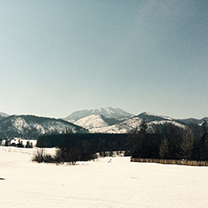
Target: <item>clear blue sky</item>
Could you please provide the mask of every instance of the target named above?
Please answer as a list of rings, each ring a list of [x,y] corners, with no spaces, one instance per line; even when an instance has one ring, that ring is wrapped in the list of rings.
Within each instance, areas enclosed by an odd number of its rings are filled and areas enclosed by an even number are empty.
[[[174,0],[143,1],[137,0],[20,0],[0,0],[0,9],[0,112],[11,114],[30,114],[53,117],[65,117],[76,110],[89,109],[112,106],[121,108],[131,113],[138,114],[145,111],[161,115],[165,115],[177,118],[184,118],[191,117],[200,118],[208,116],[208,1]]]

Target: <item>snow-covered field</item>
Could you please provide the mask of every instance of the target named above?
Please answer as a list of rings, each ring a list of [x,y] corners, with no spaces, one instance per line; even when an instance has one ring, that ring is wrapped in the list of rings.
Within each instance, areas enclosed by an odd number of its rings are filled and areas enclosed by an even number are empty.
[[[39,207],[50,208],[54,207],[67,208],[71,207],[76,208],[132,208],[155,207],[161,208],[174,207],[189,207],[208,207],[208,167],[198,167],[141,163],[130,163],[130,157],[116,157],[112,158],[112,162],[108,163],[109,158],[102,158],[93,162],[80,162],[76,165],[37,164],[31,161],[32,153],[35,149],[21,149],[0,147],[0,178],[5,178],[5,180],[0,180],[0,208],[28,208]]]

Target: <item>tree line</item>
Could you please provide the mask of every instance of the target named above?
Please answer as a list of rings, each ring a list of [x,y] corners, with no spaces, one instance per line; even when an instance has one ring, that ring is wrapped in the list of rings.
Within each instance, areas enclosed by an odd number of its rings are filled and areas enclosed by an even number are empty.
[[[170,159],[204,160],[208,160],[208,138],[207,123],[205,120],[201,126],[197,125],[199,124],[191,123],[184,128],[176,126],[171,123],[166,123],[162,125],[154,125],[152,131],[147,130],[147,125],[144,119],[138,128],[126,134],[74,134],[70,132],[59,135],[45,135],[40,137],[37,142],[37,147],[57,147],[57,151],[55,161],[60,162],[75,160],[89,160],[95,158],[95,153],[100,153],[101,156],[105,156],[107,151],[111,155],[113,151],[124,151],[126,155],[136,158]]]
[[[164,159],[179,159],[207,161],[208,159],[208,138],[207,123],[205,120],[201,126],[197,124],[191,123],[184,128],[177,127],[171,123],[167,123],[161,126],[155,126],[154,133],[152,134],[146,131],[145,121],[139,131],[132,132],[132,134],[127,137],[131,140],[131,144],[135,143],[136,147],[131,150],[130,149],[132,157],[137,158],[141,158]]]

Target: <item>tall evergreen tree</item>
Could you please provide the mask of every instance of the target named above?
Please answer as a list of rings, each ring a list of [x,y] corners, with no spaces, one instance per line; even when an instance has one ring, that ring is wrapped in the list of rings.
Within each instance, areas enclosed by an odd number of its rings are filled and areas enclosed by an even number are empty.
[[[165,135],[164,138],[162,142],[161,143],[160,147],[159,154],[162,159],[168,159],[169,157],[169,143]]]
[[[203,124],[202,122],[203,135],[201,139],[200,146],[200,154],[201,160],[208,160],[208,135],[207,126],[207,122],[204,120]]]
[[[142,132],[146,133],[146,131],[147,127],[148,127],[145,119],[142,119],[140,125],[139,124],[140,132]]]
[[[193,146],[194,138],[190,128],[186,127],[183,132],[182,135],[181,149],[181,153],[180,157],[184,159],[189,159],[191,158],[191,154]]]

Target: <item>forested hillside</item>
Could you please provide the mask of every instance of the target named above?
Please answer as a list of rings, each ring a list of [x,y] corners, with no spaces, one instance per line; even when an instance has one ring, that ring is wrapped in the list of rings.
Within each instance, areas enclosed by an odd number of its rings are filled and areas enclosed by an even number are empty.
[[[69,144],[69,151],[71,151],[70,148],[78,150],[77,152],[88,154],[94,154],[99,152],[101,155],[105,155],[106,152],[112,153],[114,151],[124,151],[126,156],[127,155],[131,156],[135,158],[176,159],[203,160],[208,160],[208,130],[206,121],[203,122],[202,127],[196,124],[192,124],[188,125],[184,128],[178,127],[170,123],[164,124],[162,127],[158,128],[155,127],[154,132],[150,132],[146,131],[148,127],[144,119],[140,125],[139,130],[134,130],[127,134],[75,134],[49,135],[43,136],[38,139],[37,146],[40,147],[54,147],[67,146],[69,140],[74,144],[73,148]]]

